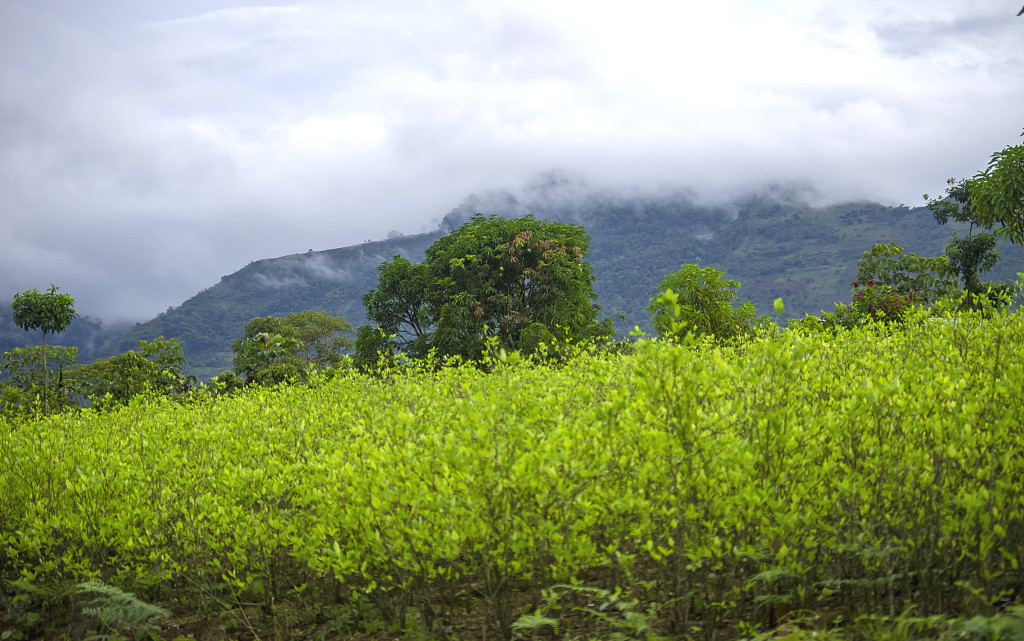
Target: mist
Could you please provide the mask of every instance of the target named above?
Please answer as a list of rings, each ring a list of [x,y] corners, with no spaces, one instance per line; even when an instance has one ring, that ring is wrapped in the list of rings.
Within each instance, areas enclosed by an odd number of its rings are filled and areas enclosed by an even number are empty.
[[[996,150],[1019,142],[1024,91],[1024,22],[1006,2],[864,2],[851,6],[805,0],[772,7],[731,1],[699,4],[649,0],[634,3],[517,1],[255,2],[99,2],[10,0],[0,7],[0,299],[54,283],[75,297],[81,313],[112,322],[146,320],[252,261],[429,230],[471,194],[529,190],[553,174],[573,177],[551,198],[582,198],[570,189],[619,194],[681,192],[721,204],[771,185],[789,185],[817,203],[862,199],[919,206],[922,193],[941,193],[947,178],[974,175]]]

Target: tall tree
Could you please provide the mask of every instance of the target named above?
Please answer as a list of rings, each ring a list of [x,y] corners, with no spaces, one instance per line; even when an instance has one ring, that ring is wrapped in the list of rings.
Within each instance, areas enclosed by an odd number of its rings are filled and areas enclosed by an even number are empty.
[[[992,269],[998,260],[997,237],[992,231],[993,221],[979,214],[972,201],[970,181],[949,179],[945,196],[928,200],[928,206],[939,225],[945,225],[951,220],[969,225],[967,235],[961,236],[954,232],[952,240],[946,247],[946,254],[950,267],[959,279],[964,290],[973,295],[981,294],[986,288],[980,277],[983,273]]]
[[[65,330],[78,315],[74,308],[75,300],[68,294],[57,293],[59,288],[52,284],[48,291],[41,293],[36,288],[15,294],[11,304],[14,323],[26,331],[37,329],[42,331],[43,339],[44,413],[48,413],[48,381],[46,347],[46,337],[48,333],[59,333]]]
[[[924,303],[930,304],[945,296],[953,295],[957,291],[956,274],[947,256],[930,257],[919,256],[912,252],[908,252],[894,241],[872,245],[857,262],[857,280],[852,283],[854,291],[875,288],[877,293],[891,292],[901,296],[913,295]]]
[[[400,255],[395,255],[392,260],[382,263],[378,268],[378,286],[363,296],[362,300],[370,319],[378,324],[379,331],[365,326],[360,329],[361,339],[357,337],[357,343],[363,347],[370,347],[365,357],[370,358],[383,345],[380,341],[382,335],[398,345],[401,350],[415,357],[423,357],[429,348],[429,339],[431,319],[426,298],[432,278],[426,263],[414,264]]]
[[[950,264],[961,280],[966,291],[974,296],[985,293],[994,284],[982,282],[980,275],[994,267],[1000,256],[996,250],[997,236],[1012,243],[1024,245],[1024,145],[1015,145],[994,153],[987,168],[971,178],[960,180],[950,179],[944,195],[933,199],[925,198],[937,222],[945,225],[950,219],[970,225],[967,235],[960,238],[955,234],[946,251]],[[1005,285],[995,284],[994,289],[1001,291],[1009,288]]]
[[[542,326],[555,338],[572,342],[610,333],[608,325],[596,322],[599,307],[593,303],[593,271],[585,259],[589,248],[589,237],[582,226],[537,219],[531,215],[513,220],[477,214],[459,228],[434,242],[426,251],[426,261],[416,266],[399,256],[380,266],[378,285],[363,298],[369,317],[382,331],[362,331],[357,339],[380,345],[382,336],[391,341],[387,349],[396,348],[416,358],[433,349],[441,356],[460,356],[473,361],[482,355],[491,336],[503,347],[516,350],[529,346],[526,329],[533,325],[532,335]]]

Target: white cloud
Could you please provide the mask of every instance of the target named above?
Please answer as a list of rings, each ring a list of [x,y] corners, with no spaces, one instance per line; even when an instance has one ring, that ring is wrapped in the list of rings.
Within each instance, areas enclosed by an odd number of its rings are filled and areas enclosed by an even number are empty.
[[[94,316],[147,318],[256,258],[353,244],[397,230],[417,233],[474,191],[521,184],[554,167],[579,174],[597,187],[676,186],[716,194],[774,180],[805,180],[833,198],[866,197],[918,205],[921,193],[941,191],[946,177],[971,175],[999,148],[1018,142],[1024,98],[1024,20],[1002,2],[876,0],[842,5],[813,0],[782,3],[537,0],[364,0],[295,2],[110,0],[12,1],[0,5],[0,286],[0,298],[55,281]]]

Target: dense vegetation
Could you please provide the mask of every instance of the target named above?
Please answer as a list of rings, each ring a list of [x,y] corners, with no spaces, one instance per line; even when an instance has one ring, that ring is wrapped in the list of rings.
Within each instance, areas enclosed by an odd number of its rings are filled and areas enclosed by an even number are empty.
[[[515,198],[500,194],[468,199],[431,233],[393,238],[344,248],[255,261],[174,308],[121,334],[100,350],[92,348],[96,339],[104,337],[103,329],[80,318],[57,340],[78,347],[80,360],[112,356],[135,348],[139,341],[162,337],[179,339],[188,362],[187,372],[205,380],[233,367],[231,346],[251,319],[316,309],[346,319],[358,328],[368,322],[361,298],[377,285],[379,265],[398,254],[415,264],[422,261],[430,244],[480,211],[511,217],[533,213],[540,218],[583,225],[591,238],[589,257],[595,276],[593,288],[604,317],[612,319],[618,336],[625,337],[636,326],[649,329],[648,302],[662,279],[685,263],[715,267],[743,284],[737,302],[752,302],[759,313],[770,313],[773,300],[781,295],[786,301],[786,319],[831,310],[836,302],[847,301],[859,257],[871,244],[892,241],[921,256],[941,256],[953,231],[966,232],[968,227],[955,221],[939,227],[927,208],[889,207],[871,203],[851,203],[820,208],[811,206],[797,194],[767,192],[716,205],[698,203],[683,193],[660,196],[628,196],[576,191],[573,185],[552,184]],[[989,278],[1007,280],[1024,266],[1024,248],[1000,244],[1001,258]],[[0,305],[0,352],[40,341],[4,321],[6,305]]]
[[[140,341],[138,348],[106,359],[97,359],[91,363],[78,363],[76,347],[51,346],[45,355],[41,345],[15,348],[3,354],[0,363],[4,376],[0,384],[0,416],[13,421],[28,420],[37,416],[78,410],[83,407],[109,409],[125,404],[137,395],[145,392],[177,397],[184,395],[197,383],[196,378],[183,373],[186,361],[177,340],[159,337],[153,341]],[[47,380],[47,369],[53,372],[52,380]]]
[[[403,630],[422,637],[504,638],[512,634],[604,639],[616,631],[635,638],[738,638],[781,627],[821,638],[997,638],[966,634],[1010,622],[1024,583],[1024,452],[1020,449],[1024,390],[1024,316],[1018,311],[947,308],[931,318],[920,308],[897,323],[872,323],[847,330],[813,327],[767,332],[734,344],[641,341],[630,354],[586,350],[561,367],[531,363],[515,354],[497,352],[485,367],[433,368],[429,362],[370,378],[350,369],[307,386],[254,387],[227,397],[201,393],[185,404],[141,396],[114,413],[83,412],[0,426],[0,570],[4,578],[5,630],[56,635],[73,630],[113,631],[82,613],[82,581],[100,580],[125,613],[151,603],[170,613],[112,629],[126,636],[148,626],[163,637],[190,634],[198,638],[331,638]]]
[[[658,294],[650,302],[648,309],[652,316],[652,325],[658,336],[675,338],[711,336],[723,340],[734,339],[752,330],[755,317],[755,307],[748,302],[734,309],[733,301],[741,284],[737,281],[724,279],[720,271],[713,268],[694,265],[684,265],[680,270],[667,276],[659,287]]]
[[[590,238],[582,226],[537,219],[532,215],[511,219],[476,214],[463,225],[435,241],[426,249],[426,260],[415,264],[399,255],[379,266],[377,285],[362,298],[368,317],[378,326],[361,328],[356,343],[356,362],[361,366],[375,363],[382,354],[392,359],[396,352],[418,359],[432,352],[441,358],[479,359],[492,338],[499,347],[531,354],[540,344],[573,344],[598,337],[610,337],[613,333],[610,321],[602,325],[596,321],[600,308],[594,304],[593,273],[588,257]]]
[[[968,235],[949,242],[944,256],[919,256],[894,242],[874,244],[859,259],[850,302],[779,328],[786,305],[777,297],[774,321],[747,302],[732,306],[739,284],[714,267],[688,263],[666,276],[647,306],[659,339],[615,343],[608,322],[598,324],[584,227],[542,220],[475,216],[428,247],[424,264],[397,255],[379,267],[377,286],[362,298],[378,328],[360,329],[355,362],[340,352],[352,346],[350,322],[322,311],[252,318],[232,346],[235,370],[197,388],[177,339],[140,340],[139,349],[79,366],[75,347],[46,346],[46,334],[65,330],[76,315],[70,295],[30,290],[14,296],[13,322],[42,332],[44,345],[4,351],[0,413],[0,641],[38,637],[106,639],[391,637],[681,639],[764,638],[1024,639],[1024,502],[1021,498],[1024,377],[1024,314],[1012,305],[1024,282],[984,283],[980,277],[996,263],[995,235],[1023,242],[1024,156],[1016,146],[995,154],[989,168],[928,203],[937,221],[968,223]]]
[[[309,374],[339,367],[347,360],[343,353],[353,348],[353,340],[346,335],[354,331],[352,325],[342,317],[332,317],[325,313],[308,311],[290,313],[284,317],[263,317],[252,319],[245,327],[244,337],[233,341],[234,362],[233,377],[223,373],[217,378],[223,382],[237,383],[240,375],[245,382],[263,384],[305,380]]]

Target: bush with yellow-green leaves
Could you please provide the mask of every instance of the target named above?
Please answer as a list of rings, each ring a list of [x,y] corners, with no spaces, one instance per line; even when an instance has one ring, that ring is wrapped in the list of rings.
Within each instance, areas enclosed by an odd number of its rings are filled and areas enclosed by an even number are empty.
[[[547,609],[553,585],[578,585],[628,595],[661,635],[698,638],[752,634],[811,611],[826,628],[868,617],[989,616],[1020,600],[1024,576],[1024,316],[998,310],[987,313],[957,312],[943,323],[909,317],[900,326],[872,324],[831,335],[793,330],[734,344],[641,341],[631,354],[582,353],[560,368],[498,358],[489,373],[475,367],[413,368],[374,378],[350,371],[313,386],[254,388],[228,398],[201,398],[186,405],[142,397],[109,414],[86,412],[0,426],[0,570],[5,578],[46,586],[95,578],[174,608],[206,612],[299,609],[319,600],[359,598],[386,621],[414,620],[428,630],[482,630],[506,637],[520,615],[543,616],[562,632],[588,624],[569,596]],[[579,608],[595,609],[581,589]]]

